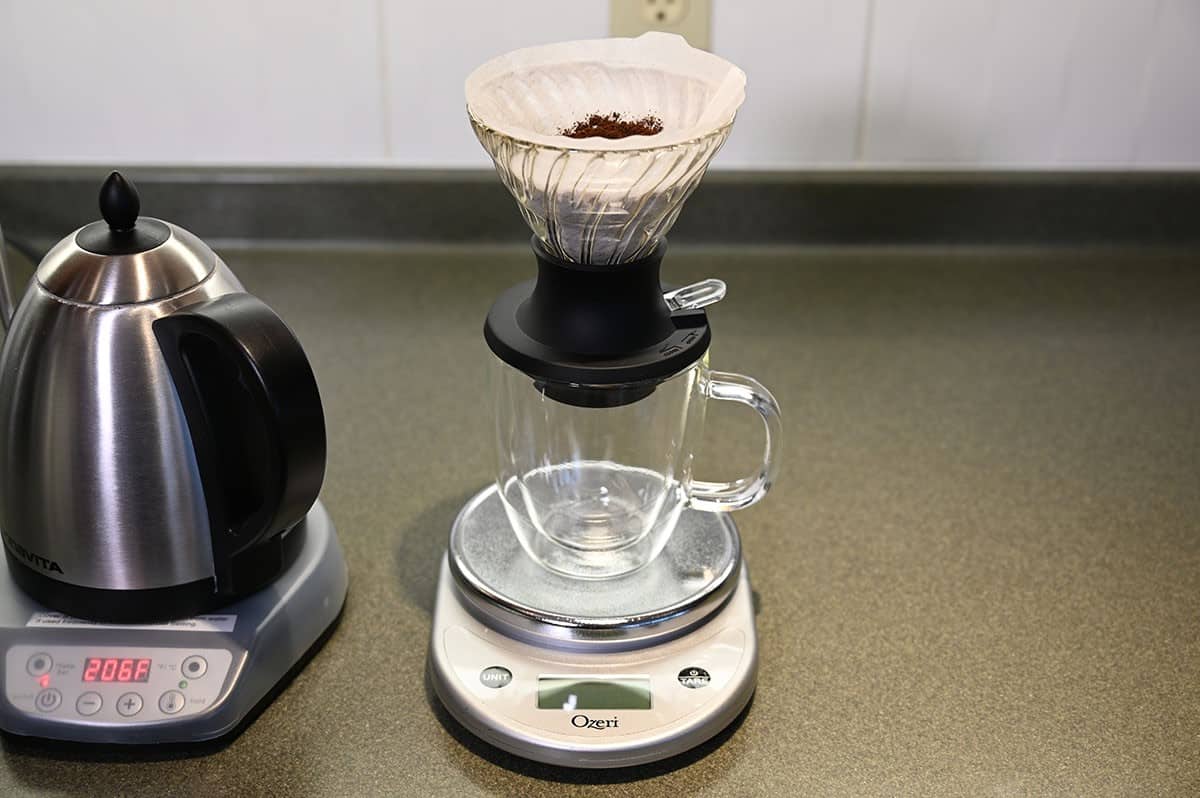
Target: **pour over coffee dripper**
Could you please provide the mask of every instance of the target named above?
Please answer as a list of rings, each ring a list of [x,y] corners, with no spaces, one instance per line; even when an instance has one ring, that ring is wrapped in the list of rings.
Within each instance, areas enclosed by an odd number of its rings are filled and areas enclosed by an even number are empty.
[[[648,33],[634,39],[605,39],[561,43],[515,51],[483,64],[466,79],[466,97],[471,124],[534,233],[550,253],[571,263],[610,264],[634,261],[650,253],[658,239],[666,235],[712,159],[727,138],[745,94],[745,74],[726,60],[692,47],[676,34]],[[663,127],[658,134],[617,139],[565,137],[560,132],[592,114],[619,113],[622,119],[659,118]]]
[[[646,565],[663,549],[685,507],[714,511],[738,510],[762,499],[774,480],[780,423],[778,404],[764,387],[748,377],[709,370],[707,352],[711,336],[704,307],[724,297],[725,285],[714,279],[666,292],[658,278],[668,231],[729,132],[744,95],[745,74],[725,60],[687,45],[681,37],[651,32],[638,38],[571,42],[517,51],[490,61],[468,76],[466,88],[470,121],[533,231],[538,278],[513,287],[494,303],[485,325],[485,337],[495,356],[496,482],[509,521],[526,552],[542,566],[576,578],[616,577]],[[737,401],[753,407],[765,420],[766,442],[761,467],[751,475],[726,483],[692,479],[693,452],[702,432],[707,398]],[[626,119],[659,118],[663,129],[653,136],[574,139],[560,133],[588,115],[615,113]]]

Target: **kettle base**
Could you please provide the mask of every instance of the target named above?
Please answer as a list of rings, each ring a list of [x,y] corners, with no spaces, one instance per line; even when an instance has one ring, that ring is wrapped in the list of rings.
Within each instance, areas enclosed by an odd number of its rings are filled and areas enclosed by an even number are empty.
[[[4,548],[10,577],[22,591],[45,607],[79,618],[108,623],[151,623],[205,613],[231,603],[241,597],[217,593],[214,578],[208,578],[172,586],[146,589],[118,590],[75,585],[46,575],[42,571],[58,567],[54,562],[29,552],[5,535]],[[248,571],[257,570],[251,589],[242,591],[242,596],[251,594],[279,575],[295,558],[301,546],[299,536],[285,533],[258,547],[255,553],[262,564],[252,563]]]
[[[6,546],[5,553],[10,577],[20,589],[43,605],[76,617],[115,623],[134,623],[151,622],[192,615],[212,609],[214,602],[213,579],[205,579],[170,587],[136,590],[113,590],[78,586],[45,576],[27,565]]]
[[[229,739],[252,720],[327,637],[340,616],[347,592],[347,568],[331,519],[319,501],[291,534],[298,551],[280,576],[262,590],[207,613],[162,623],[112,624],[83,620],[47,609],[25,594],[11,577],[12,567],[0,567],[0,655],[3,659],[3,698],[0,702],[0,730],[18,736],[89,745],[101,744],[186,746],[201,754],[199,744]]]

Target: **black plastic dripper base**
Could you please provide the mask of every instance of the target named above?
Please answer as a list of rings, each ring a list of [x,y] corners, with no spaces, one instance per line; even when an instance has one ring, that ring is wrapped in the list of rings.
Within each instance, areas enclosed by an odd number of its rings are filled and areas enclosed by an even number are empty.
[[[545,396],[560,403],[578,407],[601,408],[611,408],[625,406],[641,400],[651,395],[659,383],[654,381],[618,386],[593,386],[565,383],[547,382],[534,379],[534,387]]]
[[[704,310],[670,311],[664,299],[659,269],[667,246],[664,238],[647,258],[624,264],[595,266],[568,262],[554,256],[535,238],[532,245],[538,264],[538,279],[509,288],[492,306],[484,327],[485,339],[498,358],[533,378],[536,388],[550,399],[575,406],[603,408],[630,404],[650,395],[658,384],[685,369],[705,355],[711,336]]]
[[[538,276],[533,292],[517,313],[517,324],[532,338],[559,351],[580,355],[614,357],[641,350],[668,338],[675,330],[660,281],[660,267],[667,248],[665,239],[646,257],[626,264],[591,266],[564,261],[553,255],[535,237],[533,247],[538,266]]]

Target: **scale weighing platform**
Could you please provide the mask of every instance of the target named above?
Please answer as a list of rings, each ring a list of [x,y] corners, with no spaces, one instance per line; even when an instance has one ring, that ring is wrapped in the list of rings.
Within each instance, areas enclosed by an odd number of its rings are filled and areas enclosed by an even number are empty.
[[[115,625],[89,622],[49,611],[30,599],[11,581],[7,567],[0,566],[0,649],[3,653],[3,699],[0,703],[0,729],[13,734],[84,743],[146,744],[203,742],[235,732],[317,649],[340,615],[347,591],[347,570],[331,519],[319,501],[289,534],[284,545],[292,561],[276,580],[258,592],[209,615],[152,625]]]
[[[753,602],[736,528],[728,515],[685,510],[665,550],[649,565],[629,575],[605,580],[576,580],[547,571],[528,558],[510,528],[495,486],[472,498],[456,519],[440,574],[430,643],[430,676],[434,691],[452,716],[475,735],[501,749],[532,760],[569,767],[606,768],[641,764],[673,756],[706,741],[733,721],[750,700],[756,685],[757,657]]]

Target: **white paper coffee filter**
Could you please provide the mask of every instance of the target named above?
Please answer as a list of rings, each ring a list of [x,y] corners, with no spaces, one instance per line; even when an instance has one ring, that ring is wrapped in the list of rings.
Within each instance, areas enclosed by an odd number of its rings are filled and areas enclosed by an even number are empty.
[[[731,123],[744,98],[745,74],[730,62],[687,44],[681,36],[654,32],[635,38],[615,38],[566,42],[517,50],[491,60],[473,71],[466,80],[466,95],[469,112],[482,124],[510,137],[540,145],[595,151],[617,151],[674,145],[699,138]],[[572,139],[558,133],[591,114],[615,112],[628,119],[652,115],[663,120],[663,131],[651,140],[635,137],[614,140]]]
[[[744,97],[745,75],[738,68],[714,55],[688,46],[681,37],[651,32],[635,39],[607,39],[561,43],[515,51],[486,63],[471,74],[466,83],[468,109],[475,132],[495,162],[501,179],[513,194],[532,229],[557,255],[581,263],[620,263],[641,257],[667,232],[725,138]],[[653,115],[662,121],[663,130],[654,136],[634,136],[612,140],[599,138],[573,139],[559,133],[592,114],[614,112],[629,120]]]

